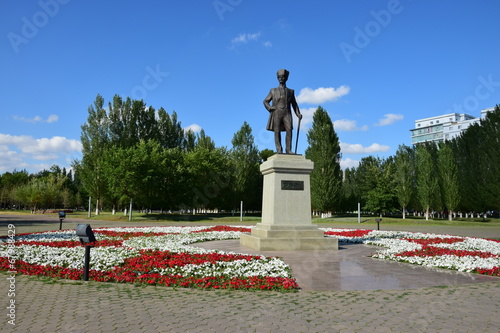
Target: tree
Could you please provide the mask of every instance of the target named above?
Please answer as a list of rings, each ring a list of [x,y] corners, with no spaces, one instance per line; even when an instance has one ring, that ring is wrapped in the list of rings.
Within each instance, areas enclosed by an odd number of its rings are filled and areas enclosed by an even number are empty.
[[[125,101],[118,95],[113,96],[113,103],[108,104],[109,114],[108,112],[109,124],[108,129],[109,133],[110,145],[124,147],[131,147],[137,144],[142,140],[146,141],[158,139],[159,135],[158,123],[156,119],[156,110],[152,107],[147,107],[143,100],[133,100],[127,97]]]
[[[62,186],[66,177],[52,173],[45,177],[33,177],[30,182],[17,188],[15,193],[17,200],[31,209],[32,213],[35,213],[37,209],[55,208],[60,201],[63,187]]]
[[[157,130],[157,140],[163,148],[167,149],[181,147],[184,142],[184,138],[185,134],[180,122],[177,119],[177,115],[175,111],[173,112],[171,116],[162,108],[158,109]]]
[[[143,141],[132,147],[122,147],[115,149],[109,153],[104,166],[106,171],[110,193],[122,203],[125,204],[133,199],[136,204],[150,208],[155,204],[159,203],[162,193],[165,175],[163,166],[165,161],[163,150],[155,140],[147,141]]]
[[[234,166],[235,194],[233,205],[237,205],[240,200],[244,202],[245,206],[250,209],[260,209],[262,186],[262,177],[259,170],[259,152],[254,142],[251,127],[245,121],[239,131],[234,134],[232,141],[233,147],[231,151],[232,162]]]
[[[44,184],[41,179],[34,178],[27,184],[21,186],[16,189],[15,194],[16,200],[22,204],[30,208],[32,214],[36,212],[43,204],[44,199],[43,198],[45,188]]]
[[[202,128],[200,132],[197,136],[196,145],[196,147],[200,147],[204,148],[208,150],[212,150],[215,149],[215,143],[210,137],[206,135],[204,130]]]
[[[364,204],[364,209],[372,212],[381,214],[393,210],[395,207],[395,194],[393,188],[394,163],[392,157],[385,160],[371,156],[369,156],[361,159],[357,172],[357,179],[359,183],[359,188]]]
[[[438,174],[435,161],[432,154],[431,150],[435,148],[433,143],[429,144],[424,144],[418,145],[416,151],[417,191],[417,195],[420,203],[425,212],[426,221],[428,220],[430,215],[430,209],[436,205],[436,196],[439,189]]]
[[[186,152],[189,152],[194,150],[196,146],[196,136],[194,132],[190,129],[185,133],[184,141],[183,142],[183,147]]]
[[[275,152],[269,149],[265,149],[261,151],[260,151],[259,155],[260,159],[260,163],[267,161],[267,159],[275,154]]]
[[[12,173],[8,172],[4,173],[0,178],[0,204],[4,208],[11,207],[15,204],[16,200],[15,193],[15,189],[19,187],[28,183],[30,178],[28,173],[26,170],[18,171],[14,170]]]
[[[234,193],[231,189],[233,169],[228,152],[225,148],[217,148],[209,149],[203,145],[198,145],[191,151],[185,153],[186,184],[184,188],[190,189],[184,193],[182,206],[186,208],[205,209],[223,209],[230,206]]]
[[[398,149],[394,158],[395,164],[394,182],[395,192],[398,202],[401,206],[403,219],[405,219],[407,208],[413,198],[415,190],[415,153],[413,149],[402,144]]]
[[[361,194],[359,188],[359,181],[358,183],[356,168],[352,167],[353,168],[346,168],[344,171],[342,190],[343,195],[342,196],[343,200],[342,201],[342,210],[349,211],[356,210],[358,204],[361,200]]]
[[[93,105],[89,106],[87,122],[82,127],[81,139],[82,145],[82,162],[76,161],[72,165],[79,170],[82,182],[85,188],[90,195],[96,199],[96,213],[98,213],[102,198],[105,196],[107,189],[107,180],[104,174],[103,164],[109,145],[109,121],[105,109],[103,108],[104,100],[101,95],[97,95]]]
[[[339,140],[334,128],[334,126],[326,110],[319,106],[313,116],[313,121],[311,129],[307,132],[307,138],[309,145],[305,152],[305,157],[314,162],[314,169],[310,175],[311,183],[311,200],[312,208],[323,212],[332,211],[339,208],[342,184],[342,172],[340,166],[341,157]]]
[[[500,210],[500,125],[500,107],[498,104],[493,111],[488,113],[481,121],[482,137],[481,145],[478,149],[482,154],[480,162],[481,172],[485,181],[482,187],[486,194],[486,198],[487,209],[492,210]]]
[[[460,201],[458,174],[458,170],[453,151],[450,145],[446,143],[441,143],[438,152],[438,162],[437,164],[442,185],[443,202],[447,209],[450,222],[453,216],[453,213],[457,207]]]
[[[483,212],[490,210],[500,210],[500,158],[498,152],[500,149],[500,109],[497,105],[493,112],[489,112],[484,119],[468,128],[462,135],[455,139],[450,143],[454,152],[457,165],[460,182],[460,208],[470,211]]]

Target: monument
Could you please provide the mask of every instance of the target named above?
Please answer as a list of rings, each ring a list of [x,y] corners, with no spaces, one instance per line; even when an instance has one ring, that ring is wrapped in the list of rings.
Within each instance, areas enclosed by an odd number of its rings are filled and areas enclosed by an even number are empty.
[[[262,216],[262,221],[252,228],[251,234],[241,234],[240,245],[263,251],[318,250],[338,250],[338,242],[337,238],[325,237],[323,232],[316,225],[312,224],[311,213],[310,174],[315,164],[303,156],[292,153],[291,149],[292,133],[292,123],[291,106],[299,119],[302,118],[292,89],[288,89],[285,84],[288,78],[288,71],[281,69],[277,74],[280,87],[271,89],[263,104],[270,113],[267,129],[275,132],[276,154],[260,165],[260,170],[264,177]],[[282,154],[281,137],[281,131],[286,131],[286,154]]]

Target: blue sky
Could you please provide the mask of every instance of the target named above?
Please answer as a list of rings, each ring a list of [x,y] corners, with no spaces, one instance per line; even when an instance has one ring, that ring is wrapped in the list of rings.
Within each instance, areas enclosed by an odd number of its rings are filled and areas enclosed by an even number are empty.
[[[475,1],[385,0],[381,1],[213,0],[132,1],[58,0],[23,1],[0,0],[0,87],[2,94],[0,121],[0,173],[23,169],[36,172],[55,164],[69,168],[72,160],[81,158],[80,128],[87,118],[87,108],[100,93],[108,103],[117,94],[139,99],[156,108],[164,107],[169,113],[176,111],[183,127],[203,130],[220,146],[231,147],[231,139],[245,121],[249,123],[259,149],[274,149],[273,134],[265,130],[268,114],[262,102],[271,88],[277,86],[276,71],[284,67],[290,71],[287,87],[294,89],[303,117],[297,153],[303,153],[307,146],[306,134],[311,125],[313,111],[320,105],[329,112],[341,143],[344,167],[355,166],[361,158],[370,155],[385,157],[393,155],[400,144],[411,145],[410,132],[415,120],[452,112],[462,112],[479,117],[481,109],[500,104],[500,2],[493,0]]]

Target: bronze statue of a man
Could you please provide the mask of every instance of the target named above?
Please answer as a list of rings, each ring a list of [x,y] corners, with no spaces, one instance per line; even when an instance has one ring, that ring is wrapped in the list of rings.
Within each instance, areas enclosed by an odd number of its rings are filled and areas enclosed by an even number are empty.
[[[293,125],[291,111],[292,106],[298,119],[302,119],[302,115],[297,104],[293,90],[286,87],[286,82],[290,73],[285,69],[280,69],[276,74],[280,85],[276,88],[272,88],[263,103],[265,107],[270,113],[266,129],[270,131],[274,131],[276,149],[277,153],[283,153],[283,149],[281,143],[281,132],[286,130],[286,154],[292,154],[292,150],[291,146],[292,142],[292,133]],[[272,100],[272,106],[270,103]]]

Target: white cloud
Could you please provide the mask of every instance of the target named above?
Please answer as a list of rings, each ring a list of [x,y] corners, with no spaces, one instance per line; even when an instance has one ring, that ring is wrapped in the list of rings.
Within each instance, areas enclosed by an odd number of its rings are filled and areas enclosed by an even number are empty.
[[[15,115],[11,117],[15,120],[16,120],[24,122],[35,123],[41,123],[39,122],[50,123],[57,122],[59,118],[58,117],[57,115],[53,114],[52,114],[45,120],[39,116],[36,116],[32,118],[27,118]]]
[[[23,161],[21,157],[17,152],[9,150],[7,146],[0,145],[0,174],[9,171],[13,171],[14,169],[21,170],[26,168],[29,165]]]
[[[386,145],[381,145],[377,143],[374,143],[367,147],[365,147],[360,144],[353,144],[345,143],[341,142],[340,145],[341,151],[344,155],[344,153],[349,154],[364,154],[368,153],[369,154],[389,151],[390,147]]]
[[[368,126],[364,125],[359,128],[355,120],[342,119],[340,120],[333,121],[335,131],[337,132],[360,131],[364,131],[368,130]],[[301,121],[301,130],[305,130],[312,122],[314,114],[318,107],[312,107],[310,108],[300,108],[301,113],[303,117]],[[294,127],[295,129],[299,120],[294,116],[293,116],[294,122]]]
[[[49,116],[47,120],[48,124],[49,123],[57,122],[59,118],[58,117],[58,116],[53,114]]]
[[[255,41],[259,39],[261,35],[261,32],[257,32],[257,33],[250,34],[244,33],[239,34],[239,35],[231,40],[231,43],[233,46],[245,44],[251,41]]]
[[[380,119],[378,123],[375,124],[375,126],[384,126],[392,124],[397,121],[401,120],[405,117],[403,115],[399,114],[394,114],[390,113],[384,115],[384,118]]]
[[[16,145],[22,152],[35,155],[41,155],[53,153],[58,154],[76,152],[80,152],[82,148],[81,142],[77,140],[57,136],[50,138],[46,138],[36,139],[30,136],[13,136],[0,134],[0,144]]]
[[[332,87],[325,88],[321,87],[314,90],[307,87],[302,89],[297,97],[297,101],[300,105],[300,103],[314,104],[319,104],[330,101],[334,101],[345,95],[349,94],[350,87],[343,85],[336,89]]]
[[[311,107],[313,108],[300,108],[300,111],[303,116],[302,120],[301,121],[301,129],[305,130],[306,129],[308,125],[312,123],[313,115],[317,108],[315,107]],[[296,128],[298,122],[298,118],[293,115],[294,123],[294,128]]]
[[[357,123],[355,120],[342,119],[333,121],[335,131],[364,131],[368,130],[368,126],[364,125],[360,127],[358,127]]]
[[[344,159],[341,159],[340,163],[341,169],[345,169],[355,167],[355,168],[358,167],[360,161],[359,160],[355,160],[348,158]]]
[[[29,163],[29,160],[48,161],[53,161],[53,164],[57,164],[59,158],[80,153],[82,149],[81,141],[57,136],[50,138],[45,138],[37,139],[27,135],[17,136],[0,133],[0,172],[11,171],[15,169],[19,170],[23,168],[40,170],[51,163],[41,164],[35,164]]]
[[[184,132],[188,132],[190,130],[194,133],[199,133],[201,131],[202,127],[200,125],[193,123],[195,124],[192,124],[184,128]]]
[[[267,41],[263,43],[263,46],[266,47],[272,47],[272,43],[269,41]]]

